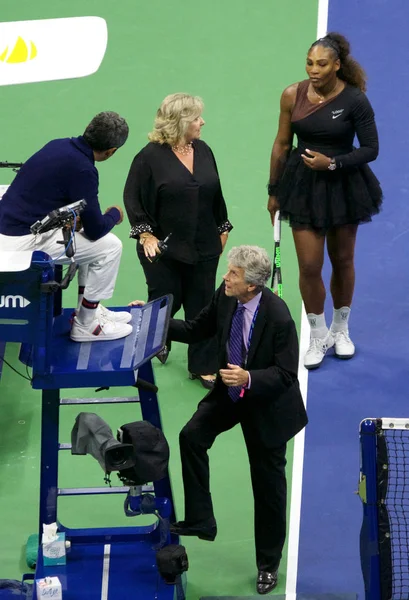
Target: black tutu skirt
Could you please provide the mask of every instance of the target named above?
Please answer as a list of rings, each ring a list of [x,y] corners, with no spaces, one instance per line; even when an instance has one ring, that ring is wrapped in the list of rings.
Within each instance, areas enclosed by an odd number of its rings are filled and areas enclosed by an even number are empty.
[[[309,168],[304,164],[298,149],[294,149],[287,160],[284,172],[280,181],[277,195],[280,207],[280,218],[288,221],[291,227],[301,229],[313,229],[324,234],[329,228],[349,224],[358,224],[371,221],[372,216],[380,212],[382,201],[382,191],[378,180],[367,164],[358,167],[342,168],[331,171],[316,171]]]

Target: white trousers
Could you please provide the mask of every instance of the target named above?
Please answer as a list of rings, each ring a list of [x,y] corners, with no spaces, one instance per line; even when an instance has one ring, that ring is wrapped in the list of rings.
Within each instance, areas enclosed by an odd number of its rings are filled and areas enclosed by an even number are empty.
[[[75,251],[74,260],[79,265],[78,280],[79,285],[85,286],[85,296],[87,300],[95,302],[104,299],[108,299],[112,297],[119,268],[122,251],[122,243],[116,235],[110,233],[95,241],[89,240],[81,231],[75,234]],[[43,234],[19,236],[8,236],[0,234],[0,253],[4,251],[31,251],[40,250],[46,252],[58,264],[70,264],[70,259],[65,256],[63,245],[56,243],[62,239],[62,230],[54,230]]]

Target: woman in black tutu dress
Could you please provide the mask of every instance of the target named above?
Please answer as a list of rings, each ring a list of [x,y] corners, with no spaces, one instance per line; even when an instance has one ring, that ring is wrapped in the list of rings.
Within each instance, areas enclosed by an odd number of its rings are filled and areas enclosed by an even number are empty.
[[[369,221],[381,209],[382,193],[379,183],[367,163],[375,160],[378,154],[378,139],[373,110],[364,92],[366,79],[363,69],[351,56],[348,41],[340,34],[330,33],[313,43],[308,53],[306,69],[309,79],[289,86],[282,94],[279,130],[272,149],[268,207],[273,223],[276,210],[280,210],[280,218],[287,220],[292,228],[300,271],[300,289],[311,328],[310,345],[304,359],[305,366],[310,369],[319,367],[328,348],[334,346],[338,358],[352,358],[356,349],[349,336],[348,323],[355,281],[354,251],[357,228],[360,223]],[[334,308],[332,325],[327,329],[324,313],[325,289],[321,276],[324,257],[325,240],[332,265],[331,290]],[[298,146],[290,153],[294,133],[298,139]],[[360,147],[354,148],[353,141],[356,134]]]

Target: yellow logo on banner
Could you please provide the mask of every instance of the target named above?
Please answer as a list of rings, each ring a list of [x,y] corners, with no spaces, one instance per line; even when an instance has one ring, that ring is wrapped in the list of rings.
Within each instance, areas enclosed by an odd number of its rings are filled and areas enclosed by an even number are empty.
[[[0,55],[0,61],[12,64],[21,63],[26,62],[33,59],[37,56],[37,49],[35,45],[31,40],[29,43],[29,47],[22,37],[19,36],[13,48],[9,54],[9,47],[7,46],[4,51]]]
[[[106,21],[100,17],[67,17],[69,18],[31,20],[0,23],[0,86],[67,79],[89,76],[98,70],[104,57],[108,40],[108,33]]]

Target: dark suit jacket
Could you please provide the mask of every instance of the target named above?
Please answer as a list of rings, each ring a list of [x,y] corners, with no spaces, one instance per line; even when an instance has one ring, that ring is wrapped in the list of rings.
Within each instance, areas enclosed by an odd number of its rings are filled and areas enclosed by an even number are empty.
[[[261,438],[262,443],[268,447],[274,447],[284,444],[303,428],[308,421],[297,378],[298,362],[298,340],[295,326],[285,302],[264,287],[251,341],[246,368],[251,374],[251,387],[238,402],[244,434],[248,439]],[[237,305],[237,299],[224,295],[224,282],[215,293],[211,302],[195,319],[187,322],[171,318],[168,335],[171,340],[187,343],[198,342],[216,335],[218,340],[219,368],[226,368],[227,360],[226,344],[229,334],[233,314]],[[222,394],[226,396],[226,388],[218,374],[214,389],[208,394],[207,399],[215,399]]]

